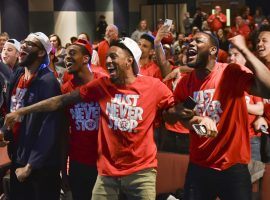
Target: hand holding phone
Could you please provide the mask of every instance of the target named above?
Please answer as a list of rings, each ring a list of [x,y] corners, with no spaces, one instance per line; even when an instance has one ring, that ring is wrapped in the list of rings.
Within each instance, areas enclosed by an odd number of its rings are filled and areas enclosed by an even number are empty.
[[[205,125],[197,124],[193,124],[192,127],[196,133],[198,135],[204,137],[216,137],[218,132],[216,131],[208,131]]]
[[[194,124],[193,123],[192,127],[196,133],[197,134],[200,136],[206,136],[207,134],[207,130],[205,126],[206,125]]]
[[[190,95],[183,103],[183,107],[187,108],[188,109],[193,110],[195,107],[197,103],[196,102]]]
[[[216,122],[212,119],[206,116],[202,117],[199,117],[198,120],[198,124],[192,124],[192,128],[194,129],[195,133],[199,135],[199,136],[210,137],[216,137],[218,133]]]
[[[269,133],[265,125],[261,125],[260,130],[261,132],[265,134],[269,134]]]
[[[173,20],[169,19],[165,19],[164,25],[166,25],[170,27],[171,27]]]

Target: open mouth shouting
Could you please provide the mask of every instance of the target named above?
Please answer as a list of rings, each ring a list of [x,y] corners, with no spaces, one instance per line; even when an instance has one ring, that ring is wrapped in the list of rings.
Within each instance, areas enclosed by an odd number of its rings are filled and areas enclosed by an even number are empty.
[[[65,65],[67,70],[70,71],[71,71],[72,67],[73,66],[75,62],[73,60],[69,59],[70,60],[65,60]]]
[[[7,62],[9,58],[8,56],[1,57],[4,59],[2,60]]]
[[[108,72],[111,78],[115,78],[117,74],[117,67],[112,63],[108,63],[106,64]]]
[[[188,48],[187,55],[187,61],[190,62],[194,61],[196,59],[197,55],[197,50],[194,48],[190,48],[192,47]]]
[[[29,53],[25,51],[21,51],[19,55],[19,59],[22,60],[28,55],[29,55]]]

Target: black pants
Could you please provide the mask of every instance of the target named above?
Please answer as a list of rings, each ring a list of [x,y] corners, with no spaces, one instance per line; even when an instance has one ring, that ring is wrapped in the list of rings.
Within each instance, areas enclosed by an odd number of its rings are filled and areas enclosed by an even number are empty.
[[[261,139],[261,151],[262,161],[265,163],[270,163],[270,136],[265,134],[262,134]]]
[[[91,167],[84,164],[79,163],[75,161],[70,161],[69,176],[71,189],[73,197],[74,200],[90,200],[92,196],[92,190],[95,184],[97,176],[97,168],[95,167]]]
[[[163,136],[160,150],[163,151],[176,153],[185,154],[189,154],[189,142],[190,144],[189,134],[187,134],[177,133],[172,131],[166,130],[166,131]]]
[[[184,200],[215,200],[217,196],[222,200],[251,200],[252,193],[251,186],[251,180],[247,165],[241,164],[237,164],[224,171],[220,171],[208,168],[201,167],[195,164],[189,163],[184,190]]]
[[[23,182],[19,182],[15,173],[16,168],[21,167],[23,166],[16,165],[12,165],[11,167],[10,178],[10,199],[13,200],[59,200],[60,196],[60,173],[59,169],[45,168],[40,169],[36,170],[32,170],[32,171],[29,177]]]

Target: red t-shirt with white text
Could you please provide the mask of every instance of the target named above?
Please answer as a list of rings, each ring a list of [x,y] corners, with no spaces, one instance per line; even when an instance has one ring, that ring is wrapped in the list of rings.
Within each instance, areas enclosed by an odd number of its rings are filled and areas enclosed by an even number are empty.
[[[92,101],[87,102],[81,102],[73,105],[69,105],[66,110],[66,113],[69,119],[70,127],[69,150],[69,157],[71,161],[76,161],[80,163],[85,164],[89,166],[96,166],[97,156],[97,139],[99,123],[100,111],[100,107],[98,102]],[[64,94],[80,88],[81,86],[76,83],[73,78],[65,83],[62,87],[62,93]],[[94,80],[104,76],[102,73],[93,72]]]
[[[249,89],[254,79],[252,74],[243,69],[238,64],[232,64],[228,65],[223,63],[216,63],[214,68],[210,74],[202,80],[199,80],[196,75],[196,71],[191,72],[190,74],[182,78],[178,84],[175,93],[177,93],[178,99],[182,102],[189,96],[193,97],[197,103],[195,110],[197,116],[208,116],[217,122],[218,133],[217,137],[213,138],[200,137],[191,129],[190,154],[190,161],[198,165],[219,170],[224,170],[237,163],[242,163],[247,164],[250,159],[250,140],[248,132],[248,115],[244,91]]]
[[[97,164],[99,175],[110,176],[125,176],[144,169],[157,167],[157,160],[156,158],[157,150],[153,134],[153,122],[155,118],[157,110],[170,107],[174,102],[172,93],[159,79],[139,75],[132,84],[121,86],[117,86],[111,82],[109,78],[101,78],[90,83],[80,88],[81,98],[85,101],[99,101],[101,112],[100,124],[98,138],[98,160]]]

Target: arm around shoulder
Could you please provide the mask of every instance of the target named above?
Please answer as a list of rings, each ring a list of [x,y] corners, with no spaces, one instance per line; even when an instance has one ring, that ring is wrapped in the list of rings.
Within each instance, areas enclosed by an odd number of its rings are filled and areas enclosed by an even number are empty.
[[[5,118],[5,122],[4,123],[8,128],[13,127],[14,123],[19,121],[21,117],[27,114],[33,113],[36,112],[51,112],[57,110],[66,106],[80,101],[81,99],[80,94],[78,90],[73,91],[73,92],[62,95],[57,96],[44,100],[32,105],[18,109],[16,112],[9,113]]]

